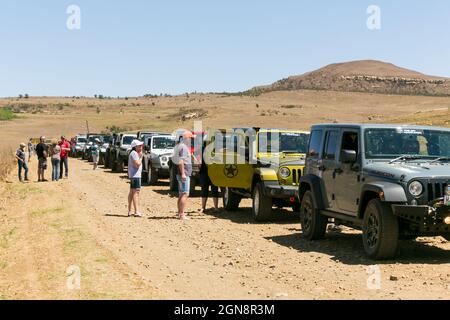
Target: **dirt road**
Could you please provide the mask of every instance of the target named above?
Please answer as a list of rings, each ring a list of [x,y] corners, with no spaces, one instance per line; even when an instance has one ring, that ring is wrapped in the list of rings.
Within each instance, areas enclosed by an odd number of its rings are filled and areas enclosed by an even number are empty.
[[[176,199],[168,191],[168,182],[152,187],[143,187],[142,196],[145,218],[127,218],[126,198],[129,186],[125,174],[116,174],[103,170],[94,171],[88,163],[78,160],[70,160],[70,179],[57,182],[20,184],[15,182],[3,185],[0,207],[1,226],[0,259],[0,298],[101,298],[237,299],[450,299],[450,243],[441,238],[421,238],[415,242],[402,240],[400,256],[394,261],[375,263],[365,258],[360,233],[349,230],[329,233],[326,240],[310,243],[301,238],[298,220],[288,211],[280,212],[280,219],[272,223],[256,223],[252,221],[249,201],[244,201],[241,210],[231,213],[203,214],[198,211],[201,199],[193,198],[189,205],[192,219],[187,221],[176,220]],[[68,283],[71,267],[80,270],[80,289],[73,289]],[[380,283],[376,281],[379,270]]]

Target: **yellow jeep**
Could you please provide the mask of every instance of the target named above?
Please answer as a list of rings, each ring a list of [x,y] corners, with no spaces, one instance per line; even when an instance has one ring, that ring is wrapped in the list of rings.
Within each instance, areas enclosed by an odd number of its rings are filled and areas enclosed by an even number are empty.
[[[226,210],[234,211],[238,208],[242,198],[252,198],[252,211],[255,221],[266,221],[273,217],[272,209],[274,205],[280,208],[285,207],[292,207],[297,214],[299,210],[299,203],[296,194],[305,163],[305,156],[309,139],[309,132],[296,130],[248,128],[239,128],[230,130],[219,130],[220,135],[219,139],[216,130],[214,135],[209,134],[207,150],[211,155],[211,159],[207,163],[209,176],[213,184],[221,188],[223,192],[223,205]]]

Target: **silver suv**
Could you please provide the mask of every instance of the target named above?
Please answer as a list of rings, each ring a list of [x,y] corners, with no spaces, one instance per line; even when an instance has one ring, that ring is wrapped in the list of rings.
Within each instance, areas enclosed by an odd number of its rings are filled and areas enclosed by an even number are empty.
[[[375,259],[385,259],[394,257],[397,252],[399,238],[414,239],[419,236],[443,236],[446,240],[450,240],[450,129],[437,127],[353,124],[326,124],[312,126],[308,152],[306,158],[305,174],[300,181],[299,192],[301,224],[304,237],[310,240],[323,238],[330,218],[334,219],[336,223],[363,230],[363,248],[369,257]]]

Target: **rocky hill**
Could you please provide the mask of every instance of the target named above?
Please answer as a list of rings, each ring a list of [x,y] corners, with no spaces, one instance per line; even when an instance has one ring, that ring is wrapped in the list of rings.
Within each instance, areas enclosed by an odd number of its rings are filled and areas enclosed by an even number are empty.
[[[271,85],[267,86],[256,87],[250,90],[250,92],[265,92],[285,90],[297,90],[301,89],[322,90],[391,94],[445,96],[450,96],[450,78],[430,76],[414,71],[398,67],[392,64],[370,60],[332,64],[318,70],[298,76],[294,76],[280,80]]]

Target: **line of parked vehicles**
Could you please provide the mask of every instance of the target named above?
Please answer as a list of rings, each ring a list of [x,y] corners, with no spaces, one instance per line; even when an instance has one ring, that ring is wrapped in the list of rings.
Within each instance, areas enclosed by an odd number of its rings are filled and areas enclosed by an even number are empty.
[[[441,236],[450,241],[450,129],[424,126],[345,124],[324,124],[312,126],[311,131],[253,128],[241,128],[214,130],[193,133],[198,141],[192,146],[193,174],[191,191],[197,186],[203,149],[195,150],[195,146],[205,146],[209,153],[208,173],[212,183],[221,188],[224,208],[230,211],[238,210],[242,198],[252,198],[252,215],[256,221],[270,221],[278,211],[272,208],[292,208],[292,212],[300,218],[303,236],[309,240],[317,240],[325,237],[328,223],[332,223],[362,230],[363,245],[366,253],[372,259],[387,259],[396,256],[400,239],[414,239],[420,236]],[[105,167],[121,173],[127,164],[131,142],[136,138],[144,142],[143,180],[150,185],[157,183],[160,178],[169,178],[170,191],[177,191],[174,165],[171,160],[175,144],[175,135],[149,131],[141,131],[135,134],[125,133],[110,135],[91,134],[77,136],[77,156],[90,160],[89,144],[98,137],[103,143],[100,157]]]

